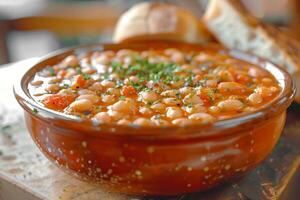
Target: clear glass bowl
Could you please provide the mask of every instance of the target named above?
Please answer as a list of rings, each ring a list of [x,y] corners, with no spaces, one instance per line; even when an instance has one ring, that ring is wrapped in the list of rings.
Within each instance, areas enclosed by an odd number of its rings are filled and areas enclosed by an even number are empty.
[[[25,73],[21,80],[15,84],[14,89],[16,98],[24,110],[27,127],[34,141],[40,149],[48,158],[70,174],[93,183],[98,183],[110,190],[129,194],[150,195],[174,195],[205,190],[242,175],[256,166],[268,155],[275,145],[279,138],[285,123],[286,115],[286,110],[293,100],[295,89],[289,75],[278,66],[254,56],[235,50],[225,50],[216,45],[210,45],[205,47],[187,44],[162,42],[155,42],[147,43],[92,45],[59,51],[43,58],[29,70]],[[28,90],[28,85],[37,71],[46,66],[55,64],[68,55],[84,51],[88,52],[96,50],[116,50],[126,48],[140,50],[151,48],[158,49],[173,47],[182,49],[207,50],[221,50],[226,51],[234,57],[257,65],[265,69],[274,75],[280,84],[282,91],[278,97],[258,110],[232,118],[219,121],[210,126],[205,127],[198,125],[177,128],[173,127],[164,128],[160,127],[133,127],[110,124],[96,126],[90,121],[74,118],[46,108],[32,99]]]

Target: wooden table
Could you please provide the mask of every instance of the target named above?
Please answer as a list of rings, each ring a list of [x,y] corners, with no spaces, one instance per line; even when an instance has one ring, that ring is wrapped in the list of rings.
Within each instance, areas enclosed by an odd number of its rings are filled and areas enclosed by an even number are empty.
[[[41,199],[66,200],[137,200],[146,199],[159,200],[163,199],[170,200],[232,199],[286,199],[290,200],[299,198],[300,194],[298,187],[300,180],[300,170],[298,171],[300,163],[300,106],[294,105],[289,109],[287,123],[284,133],[272,154],[257,168],[250,173],[245,177],[231,184],[224,185],[205,193],[189,194],[176,197],[163,198],[130,197],[120,194],[110,193],[97,186],[77,180],[70,176],[65,174],[43,156],[34,144],[31,139],[24,124],[23,114],[13,95],[12,88],[13,82],[27,69],[39,59],[35,58],[17,63],[8,65],[0,69],[0,200],[37,200]]]

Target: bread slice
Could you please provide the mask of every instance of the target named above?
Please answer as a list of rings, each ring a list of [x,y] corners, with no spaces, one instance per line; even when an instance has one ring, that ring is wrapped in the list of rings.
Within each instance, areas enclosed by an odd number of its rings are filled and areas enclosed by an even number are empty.
[[[296,101],[300,103],[300,43],[287,34],[272,26],[261,22],[251,15],[239,0],[211,0],[209,4],[203,19],[208,28],[222,44],[229,48],[234,48],[249,52],[256,55],[267,59],[285,68],[291,74],[298,89],[296,96]]]
[[[113,38],[114,42],[122,42],[136,40],[154,40],[158,39],[163,40],[167,40],[182,41],[192,43],[206,43],[212,41],[212,35],[208,31],[205,25],[200,21],[191,13],[184,9],[174,5],[165,3],[158,3],[144,2],[135,5],[122,15],[119,20],[116,27]]]

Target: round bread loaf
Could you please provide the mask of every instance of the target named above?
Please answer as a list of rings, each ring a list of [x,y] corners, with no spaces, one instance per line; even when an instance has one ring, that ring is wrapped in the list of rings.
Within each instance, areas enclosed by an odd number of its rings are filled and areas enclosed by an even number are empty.
[[[212,40],[212,36],[211,35],[201,21],[196,18],[193,14],[186,10],[180,7],[171,4],[163,3],[155,3],[146,2],[137,4],[131,8],[121,16],[117,24],[113,38],[114,42],[123,42],[135,40],[154,40],[158,39],[163,40],[170,40],[186,42],[193,43],[206,43]]]

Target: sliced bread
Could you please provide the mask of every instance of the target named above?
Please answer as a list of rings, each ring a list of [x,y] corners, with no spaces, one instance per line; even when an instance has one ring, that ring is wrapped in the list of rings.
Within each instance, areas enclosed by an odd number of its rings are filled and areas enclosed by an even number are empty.
[[[250,14],[244,6],[239,0],[211,0],[203,19],[208,28],[222,44],[229,48],[234,48],[249,52],[256,55],[267,59],[283,67],[291,74],[298,89],[296,96],[296,101],[300,103],[300,43],[287,34],[272,26],[261,22]]]

